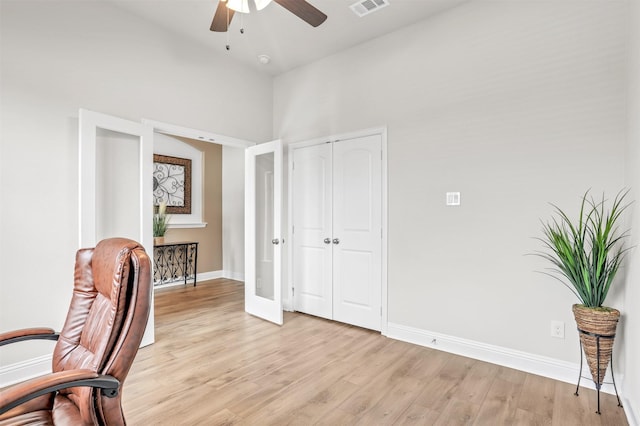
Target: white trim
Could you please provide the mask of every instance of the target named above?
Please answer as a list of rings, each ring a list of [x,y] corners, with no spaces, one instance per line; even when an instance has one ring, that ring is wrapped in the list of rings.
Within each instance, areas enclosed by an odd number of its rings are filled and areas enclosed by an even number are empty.
[[[46,374],[51,373],[52,359],[52,354],[42,356],[4,366],[0,368],[0,387],[4,387],[26,380]]]
[[[568,383],[576,384],[579,364],[498,346],[434,332],[389,322],[387,326],[387,337],[487,362],[546,377]],[[585,372],[581,381],[581,387],[595,389],[593,382],[590,378],[585,379],[589,373]],[[613,386],[609,384],[604,384],[601,390],[606,393],[615,394]],[[622,385],[624,377],[616,372],[618,390],[623,389]]]
[[[96,131],[100,128],[136,136],[139,138],[139,180],[138,184],[140,195],[139,205],[140,213],[140,233],[137,239],[147,250],[152,246],[151,219],[153,212],[150,202],[152,188],[148,176],[152,175],[153,129],[149,126],[128,120],[80,108],[79,114],[79,247],[93,247],[97,244],[96,235],[96,197],[95,193],[96,183]]]
[[[294,239],[293,228],[293,204],[292,200],[293,194],[293,150],[299,148],[321,144],[330,141],[352,139],[368,136],[381,135],[382,155],[382,216],[381,220],[382,230],[382,254],[381,309],[382,307],[380,330],[382,335],[387,335],[388,321],[388,172],[387,149],[387,126],[382,127],[370,128],[352,132],[332,135],[288,144],[287,148],[288,158],[288,223],[287,230],[290,242]],[[288,244],[287,252],[288,260],[288,281],[285,290],[288,296],[284,309],[290,311],[294,311],[293,285],[292,281],[293,273],[293,244]]]
[[[335,134],[297,142],[290,143],[289,146],[294,149],[303,147],[316,145],[337,140],[342,140],[353,139],[367,136],[378,135],[382,135],[385,140],[387,135],[387,127],[385,126],[370,128],[345,133]]]
[[[142,123],[152,126],[155,132],[166,134],[172,136],[179,136],[191,139],[223,145],[244,148],[256,145],[256,143],[249,141],[228,136],[171,124],[148,119],[141,119]]]
[[[630,400],[621,396],[622,402],[623,407],[626,415],[629,426],[640,426],[640,412],[637,411],[639,407],[636,407],[634,403]]]
[[[138,175],[139,207],[139,234],[136,239],[145,249],[147,253],[153,253],[153,244],[152,221],[153,214],[152,199],[152,184],[151,180],[153,160],[153,127],[144,123],[140,123],[81,108],[79,110],[78,131],[79,167],[78,205],[79,219],[78,224],[79,248],[94,247],[97,243],[96,212],[96,156],[97,132],[100,128],[139,137],[139,171]],[[146,328],[141,343],[141,347],[154,343],[155,339],[154,312],[154,305],[152,304]]]
[[[287,206],[284,207],[287,209],[287,224],[286,231],[287,235],[286,246],[287,272],[287,280],[283,282],[283,293],[286,297],[286,300],[283,300],[283,309],[290,312],[295,312],[293,281],[293,240],[294,236],[293,231],[293,201],[292,197],[293,191],[293,151],[291,144],[285,145],[285,152],[287,159]]]
[[[382,293],[381,298],[381,319],[380,330],[382,335],[386,335],[388,328],[388,173],[387,150],[387,129],[386,126],[379,129],[381,137],[382,149],[382,196],[381,200],[382,204],[382,214],[381,218],[382,232],[382,249],[381,253],[382,259],[382,274],[381,289]]]
[[[174,228],[176,229],[181,228],[179,229],[188,228],[203,228],[205,227],[209,224],[205,222],[200,222],[198,223],[169,223],[168,226],[169,229]]]
[[[239,272],[222,270],[222,277],[226,279],[228,279],[245,282],[244,281],[245,277],[244,272]]]
[[[217,271],[212,271],[200,273],[197,274],[197,280],[198,282],[223,278],[223,273],[222,269]]]
[[[217,271],[210,271],[196,274],[197,284],[198,284],[204,281],[212,280],[222,278],[224,277],[224,273],[221,269]],[[167,288],[176,286],[185,285],[184,276],[183,278],[163,284],[154,285],[154,288],[157,289]],[[188,278],[186,284],[193,284],[193,278]]]

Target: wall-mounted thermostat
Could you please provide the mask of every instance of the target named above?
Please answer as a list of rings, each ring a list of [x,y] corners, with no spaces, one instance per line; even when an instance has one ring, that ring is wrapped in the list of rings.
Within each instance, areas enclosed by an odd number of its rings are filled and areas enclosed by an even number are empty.
[[[460,192],[447,192],[446,195],[446,205],[449,206],[459,206],[460,204]]]

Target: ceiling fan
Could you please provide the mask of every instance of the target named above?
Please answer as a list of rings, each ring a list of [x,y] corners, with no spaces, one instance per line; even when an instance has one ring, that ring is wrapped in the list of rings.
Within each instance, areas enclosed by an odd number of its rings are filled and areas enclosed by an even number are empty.
[[[219,0],[218,4],[210,29],[211,31],[222,32],[226,32],[233,16],[235,12],[245,13],[249,13],[249,0]],[[305,0],[273,0],[273,1],[312,26],[317,27],[327,19],[326,15]],[[252,0],[257,10],[260,10],[267,6],[272,0]]]

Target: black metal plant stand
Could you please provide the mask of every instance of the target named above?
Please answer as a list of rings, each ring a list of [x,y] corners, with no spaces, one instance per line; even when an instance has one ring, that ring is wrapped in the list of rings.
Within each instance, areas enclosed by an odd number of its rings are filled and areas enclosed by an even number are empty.
[[[600,407],[600,390],[603,383],[598,383],[600,376],[600,339],[614,339],[616,334],[608,335],[604,335],[585,331],[578,328],[578,332],[585,335],[591,336],[596,338],[597,360],[597,373],[598,381],[594,380],[597,392],[597,409],[596,413],[600,415],[601,414]],[[580,381],[582,377],[583,357],[583,352],[582,341],[580,338],[580,366],[577,386],[576,387],[575,395],[578,396]],[[615,382],[613,366],[613,348],[612,350],[610,361],[612,381],[619,407],[622,407]]]

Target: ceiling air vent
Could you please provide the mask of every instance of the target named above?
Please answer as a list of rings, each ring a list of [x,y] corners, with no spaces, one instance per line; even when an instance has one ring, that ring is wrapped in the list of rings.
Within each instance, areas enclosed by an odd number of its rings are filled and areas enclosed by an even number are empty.
[[[360,0],[350,6],[351,10],[360,17],[364,16],[377,11],[384,7],[389,5],[388,0]]]

